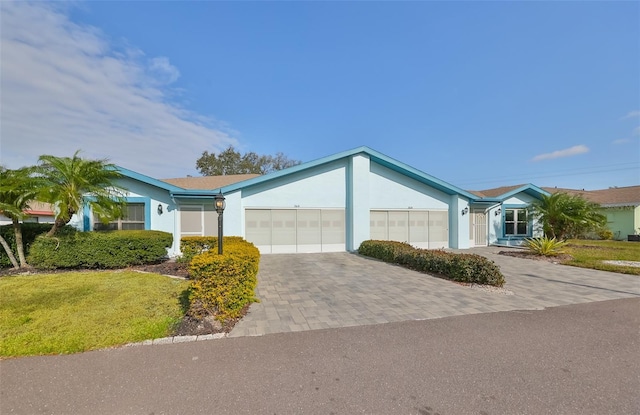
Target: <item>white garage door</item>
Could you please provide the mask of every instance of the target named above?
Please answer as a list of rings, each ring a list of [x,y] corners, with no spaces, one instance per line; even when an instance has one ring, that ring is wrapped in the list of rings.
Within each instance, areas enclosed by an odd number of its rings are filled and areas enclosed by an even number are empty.
[[[258,247],[261,253],[291,253],[334,252],[345,251],[345,213],[343,209],[246,209],[245,214],[245,238]]]
[[[403,211],[387,211],[375,210],[370,212],[370,238],[376,240],[390,240],[403,242],[407,242],[414,246],[421,248],[435,249],[448,247],[448,211],[421,211],[417,210]]]

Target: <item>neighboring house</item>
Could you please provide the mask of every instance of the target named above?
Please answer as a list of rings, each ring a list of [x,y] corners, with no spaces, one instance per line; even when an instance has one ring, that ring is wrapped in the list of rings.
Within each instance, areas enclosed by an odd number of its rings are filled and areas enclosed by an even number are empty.
[[[546,192],[532,185],[522,186],[494,194],[484,195],[463,190],[367,147],[360,147],[261,176],[245,175],[199,177],[159,180],[119,167],[124,177],[119,184],[127,189],[128,214],[125,219],[112,223],[110,227],[116,229],[155,229],[172,233],[175,239],[168,255],[180,255],[179,241],[182,236],[217,236],[217,216],[213,204],[215,195],[222,192],[227,200],[224,215],[224,234],[241,236],[255,244],[262,253],[355,251],[363,240],[374,239],[404,241],[422,248],[451,248],[462,249],[490,243],[519,244],[525,236],[533,236],[533,225],[524,210],[530,202]],[[94,218],[88,206],[76,220],[76,225],[87,231],[103,227]]]
[[[30,208],[24,211],[25,214],[26,212],[29,216],[21,222],[44,223],[53,223],[55,220],[55,214],[51,205],[47,203],[37,202],[30,202]],[[0,225],[12,224],[12,220],[1,214],[0,213]]]
[[[629,186],[625,187],[613,187],[606,189],[584,191],[586,190],[552,188],[544,187],[543,189],[551,193],[564,192],[581,196],[590,201],[598,204],[603,208],[602,212],[607,218],[607,227],[614,233],[614,239],[626,240],[628,235],[632,235],[640,233],[640,186]]]

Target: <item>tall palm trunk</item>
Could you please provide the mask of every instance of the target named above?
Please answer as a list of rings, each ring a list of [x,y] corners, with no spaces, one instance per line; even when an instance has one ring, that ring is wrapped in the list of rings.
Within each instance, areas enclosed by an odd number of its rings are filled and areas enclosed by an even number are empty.
[[[52,227],[45,236],[50,237],[54,236],[58,229],[66,225],[67,222],[63,219],[57,218],[54,222],[54,223]]]
[[[21,226],[17,218],[13,218],[12,221],[16,241],[16,245],[21,268],[29,266],[28,265],[25,258],[24,249]]]
[[[2,235],[0,235],[0,243],[3,247],[9,258],[13,267],[18,270],[19,266],[19,265],[9,245]]]

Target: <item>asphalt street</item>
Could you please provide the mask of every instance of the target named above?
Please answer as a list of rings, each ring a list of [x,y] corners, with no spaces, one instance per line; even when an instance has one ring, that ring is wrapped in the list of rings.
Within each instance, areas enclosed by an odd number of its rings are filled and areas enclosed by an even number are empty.
[[[0,361],[0,413],[5,414],[254,414],[484,414],[640,414],[640,299],[634,298],[556,307],[543,310],[512,311],[353,327],[224,339],[180,344],[129,347],[64,356],[45,356]]]

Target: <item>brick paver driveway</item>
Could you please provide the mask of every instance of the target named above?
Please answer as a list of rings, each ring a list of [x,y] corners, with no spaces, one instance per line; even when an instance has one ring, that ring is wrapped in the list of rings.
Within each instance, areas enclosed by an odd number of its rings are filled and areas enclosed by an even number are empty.
[[[507,282],[503,291],[489,292],[460,285],[424,274],[349,253],[297,254],[264,255],[261,259],[257,294],[261,301],[252,305],[248,314],[230,333],[231,337],[384,323],[398,321],[428,319],[459,315],[514,310],[527,310],[564,305],[640,296],[640,277],[636,276],[564,266],[541,261],[508,257],[496,253],[504,248],[487,247],[467,250],[490,258],[500,266]]]

